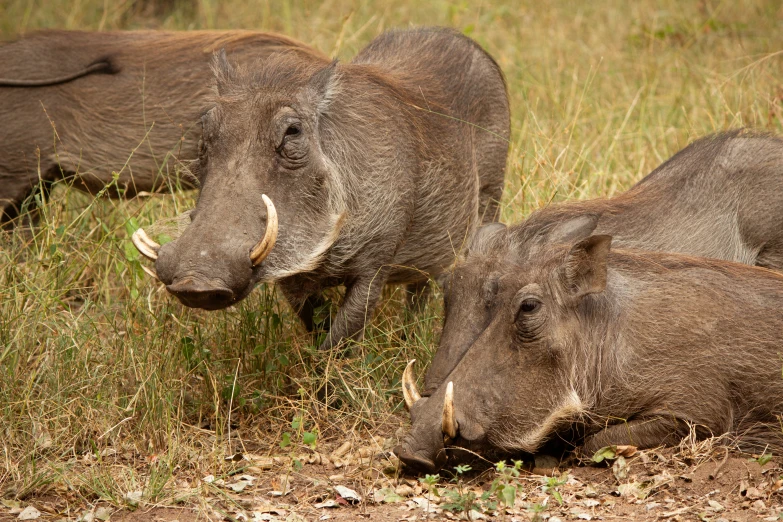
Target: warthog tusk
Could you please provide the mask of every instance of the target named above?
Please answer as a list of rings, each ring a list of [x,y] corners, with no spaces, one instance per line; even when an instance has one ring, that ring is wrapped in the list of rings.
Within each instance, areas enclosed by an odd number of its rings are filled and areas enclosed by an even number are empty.
[[[413,373],[413,364],[417,361],[414,359],[409,361],[403,373],[402,380],[402,389],[406,407],[409,411],[414,403],[421,399],[421,396],[417,389],[416,382]]]
[[[276,241],[278,229],[278,224],[277,213],[273,203],[265,194],[262,194],[262,198],[266,206],[267,216],[266,230],[264,236],[250,252],[250,256],[253,267],[257,266],[267,257],[274,246]]]
[[[458,425],[455,419],[454,413],[453,394],[453,388],[454,390],[453,382],[450,381],[447,385],[444,401],[442,416],[442,432],[450,439],[455,439],[458,431]]]
[[[142,270],[150,276],[156,280],[160,280],[159,279],[156,273],[152,270],[148,268],[144,265],[141,265]]]
[[[160,245],[151,239],[149,237],[142,228],[138,228],[131,236],[131,241],[140,253],[149,259],[155,261],[158,257],[157,253],[160,248]]]

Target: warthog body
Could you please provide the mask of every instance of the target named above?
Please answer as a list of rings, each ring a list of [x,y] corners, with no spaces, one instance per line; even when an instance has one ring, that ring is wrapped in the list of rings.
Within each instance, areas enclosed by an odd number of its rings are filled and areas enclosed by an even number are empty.
[[[412,430],[396,452],[404,462],[418,469],[433,470],[444,462],[444,442],[477,450],[497,450],[503,453],[537,452],[548,440],[572,444],[588,455],[606,445],[629,444],[644,448],[677,443],[694,428],[697,438],[728,433],[737,436],[742,448],[777,451],[783,448],[778,415],[783,413],[783,381],[780,376],[783,323],[783,275],[766,269],[683,255],[626,250],[610,251],[611,236],[599,235],[573,242],[542,246],[534,258],[515,262],[516,254],[526,241],[524,226],[510,228],[508,235],[477,247],[506,260],[498,265],[497,289],[490,322],[436,392],[411,404]],[[411,387],[405,394],[417,396]]]
[[[180,238],[159,248],[154,244],[136,245],[154,259],[158,276],[185,305],[210,309],[225,308],[244,298],[259,281],[276,281],[307,327],[313,328],[313,310],[321,304],[320,290],[344,283],[346,294],[323,347],[331,347],[346,338],[360,336],[385,283],[422,284],[448,266],[479,223],[493,221],[502,189],[509,134],[509,112],[504,80],[496,63],[473,41],[451,30],[425,29],[388,32],[376,39],[350,63],[344,64],[309,56],[280,53],[252,69],[235,68],[224,59],[215,63],[218,95],[214,108],[203,118],[204,139],[198,172],[202,190],[191,223]]]
[[[214,52],[224,47],[239,62],[252,63],[278,49],[295,49],[302,54],[319,56],[316,52],[297,42],[278,35],[241,31],[154,32],[150,31],[108,32],[42,31],[9,43],[0,44],[0,118],[4,122],[0,131],[0,216],[13,217],[18,211],[18,206],[41,180],[47,182],[64,177],[74,177],[77,186],[95,193],[112,181],[112,171],[120,172],[117,187],[125,196],[175,185],[175,162],[181,158],[191,160],[197,157],[197,145],[201,130],[198,121],[210,98],[210,61]]]
[[[542,208],[514,228],[515,248],[511,260],[516,263],[535,262],[538,252],[553,243],[586,237],[591,233],[612,235],[616,247],[689,254],[783,270],[783,140],[740,130],[698,140],[679,152],[626,192],[613,198],[566,202]],[[441,385],[471,345],[489,323],[494,307],[499,268],[506,260],[493,255],[487,256],[482,249],[469,247],[465,258],[456,265],[446,284],[445,296],[447,312],[441,341],[425,379],[425,397]],[[503,225],[482,227],[476,234],[476,244],[502,238],[508,233]]]

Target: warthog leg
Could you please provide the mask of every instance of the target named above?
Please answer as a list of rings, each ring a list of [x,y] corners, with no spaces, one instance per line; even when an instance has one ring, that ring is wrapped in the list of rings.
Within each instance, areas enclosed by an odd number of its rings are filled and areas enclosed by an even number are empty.
[[[345,296],[342,304],[332,321],[330,332],[321,345],[320,349],[330,349],[339,345],[343,340],[350,339],[360,340],[363,336],[365,325],[369,325],[378,302],[383,288],[388,278],[389,268],[381,267],[370,275],[360,276],[350,283],[346,284]]]
[[[649,448],[664,445],[677,445],[689,432],[689,425],[685,422],[670,415],[653,415],[631,420],[624,423],[612,425],[591,436],[586,437],[580,451],[585,457],[590,457],[598,450],[606,446],[615,445],[632,445],[641,448]],[[703,435],[709,437],[709,431]]]

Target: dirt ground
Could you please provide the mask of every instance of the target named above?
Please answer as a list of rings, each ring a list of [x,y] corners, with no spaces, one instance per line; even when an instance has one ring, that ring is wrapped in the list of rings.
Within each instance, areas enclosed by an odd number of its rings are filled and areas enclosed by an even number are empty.
[[[44,520],[62,520],[132,522],[182,522],[194,520],[275,521],[292,522],[318,520],[353,521],[486,520],[562,522],[568,520],[774,521],[783,519],[783,458],[742,454],[711,441],[683,443],[680,447],[638,451],[630,447],[621,452],[629,456],[610,458],[598,464],[584,463],[565,467],[537,468],[530,462],[506,482],[517,489],[513,506],[502,505],[494,488],[499,476],[493,466],[469,471],[456,478],[442,470],[436,493],[428,490],[419,477],[405,475],[389,450],[396,438],[392,435],[331,445],[298,455],[263,456],[251,452],[235,455],[231,470],[222,477],[171,477],[181,495],[153,502],[142,496],[134,510],[67,494],[1,502],[0,520]],[[475,493],[474,508],[467,513],[448,505],[455,498],[467,499]],[[133,491],[118,504],[134,505]]]

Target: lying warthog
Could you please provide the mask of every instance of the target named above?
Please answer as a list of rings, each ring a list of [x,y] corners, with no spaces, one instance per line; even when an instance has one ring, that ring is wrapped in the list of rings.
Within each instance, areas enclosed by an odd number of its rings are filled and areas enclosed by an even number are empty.
[[[278,35],[240,31],[153,32],[149,31],[107,32],[42,31],[9,43],[0,44],[0,118],[4,122],[0,131],[0,217],[13,218],[20,204],[41,180],[45,182],[72,176],[80,187],[95,193],[112,181],[112,171],[120,172],[117,188],[128,196],[173,185],[176,158],[197,158],[200,129],[197,123],[210,98],[210,61],[214,51],[225,47],[239,62],[250,63],[280,49],[294,49],[302,55],[318,57],[317,52],[297,42]]]
[[[536,259],[539,250],[554,242],[585,238],[592,233],[612,235],[616,247],[682,253],[783,270],[783,139],[741,131],[733,131],[696,141],[675,155],[626,192],[613,198],[567,202],[546,207],[535,212],[524,222],[514,227],[515,248],[510,261],[520,264]],[[438,350],[426,375],[424,395],[428,395],[440,386],[492,318],[499,274],[498,269],[507,260],[486,253],[486,249],[478,246],[496,240],[505,241],[506,227],[494,223],[479,230],[474,239],[477,247],[468,246],[464,260],[456,265],[445,283],[446,317]]]
[[[395,451],[402,461],[418,470],[433,471],[445,461],[444,442],[476,450],[497,450],[501,452],[537,452],[546,441],[559,440],[576,446],[588,455],[605,445],[630,444],[643,448],[678,443],[694,426],[697,437],[732,433],[746,449],[783,449],[783,436],[778,417],[783,411],[783,381],[780,376],[780,358],[783,351],[783,275],[762,268],[682,255],[631,250],[610,252],[611,235],[596,235],[574,242],[542,246],[533,259],[517,265],[512,254],[525,244],[524,226],[511,228],[506,238],[488,247],[497,254],[506,249],[511,256],[497,266],[496,294],[490,322],[441,386],[428,398],[420,398],[412,382],[410,367],[406,371],[406,397],[411,401],[412,431]]]
[[[503,183],[509,132],[509,111],[504,80],[495,61],[470,39],[449,29],[391,31],[377,38],[348,65],[301,54],[280,53],[251,69],[235,68],[222,56],[215,61],[218,95],[214,107],[203,119],[204,134],[197,174],[201,182],[201,193],[190,224],[180,238],[159,248],[140,229],[133,238],[141,253],[155,260],[158,278],[187,306],[214,309],[227,307],[246,297],[258,281],[279,281],[280,288],[309,330],[313,328],[313,310],[322,303],[321,289],[345,284],[345,297],[322,348],[332,347],[343,339],[360,337],[386,283],[422,284],[452,263],[455,254],[481,221],[494,221]]]

